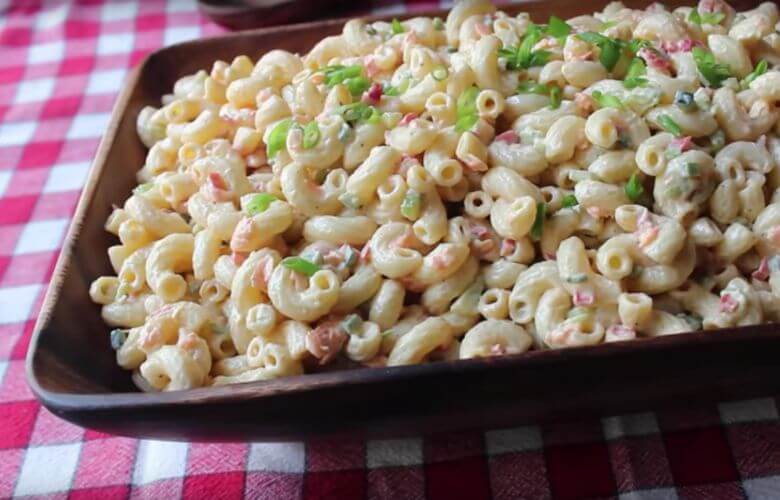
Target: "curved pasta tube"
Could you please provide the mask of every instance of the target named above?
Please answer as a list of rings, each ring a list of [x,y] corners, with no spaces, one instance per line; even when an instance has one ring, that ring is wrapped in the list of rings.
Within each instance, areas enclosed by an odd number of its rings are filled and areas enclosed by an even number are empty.
[[[321,169],[330,166],[340,158],[344,152],[344,143],[338,138],[345,124],[344,120],[339,116],[327,115],[317,120],[320,132],[318,141],[314,146],[304,147],[303,138],[303,129],[295,126],[288,134],[286,143],[288,152],[293,161],[310,168]]]
[[[363,206],[369,203],[376,194],[377,189],[392,173],[401,160],[401,153],[390,147],[386,146],[378,146],[371,150],[369,157],[350,175],[347,181],[344,196],[348,195],[354,198],[357,205]]]
[[[654,197],[659,210],[663,214],[681,221],[688,226],[700,213],[705,202],[714,191],[716,183],[716,174],[713,160],[708,154],[701,151],[693,150],[685,152],[669,161],[662,175],[656,177],[653,192]]]
[[[369,311],[369,320],[377,324],[384,330],[388,329],[397,323],[401,315],[405,298],[406,291],[402,284],[394,280],[385,279],[372,299]]]
[[[658,133],[641,143],[636,152],[635,158],[636,164],[641,171],[650,176],[658,176],[664,173],[667,163],[666,151],[675,137],[668,133]]]
[[[309,217],[321,214],[330,215],[338,213],[343,207],[338,198],[345,192],[348,175],[344,169],[335,169],[330,171],[321,185],[316,184],[306,173],[306,167],[294,162],[282,168],[281,179],[281,187],[286,200],[297,210]]]
[[[717,122],[724,131],[729,139],[733,141],[750,140],[755,140],[761,135],[769,131],[776,123],[780,113],[773,102],[761,101],[754,103],[755,111],[745,109],[733,90],[724,87],[715,91],[712,101]]]
[[[486,192],[495,198],[503,198],[507,200],[513,200],[523,196],[529,196],[538,202],[544,201],[542,194],[537,186],[514,171],[502,166],[496,166],[488,171],[483,177],[481,181],[482,190]]]
[[[369,321],[365,321],[361,323],[358,332],[350,334],[345,351],[348,358],[357,362],[365,362],[375,357],[378,353],[380,349],[382,341],[382,336],[378,325]]]
[[[303,62],[305,67],[311,69],[318,69],[327,65],[329,61],[335,58],[345,57],[349,55],[349,49],[342,34],[337,36],[330,36],[323,39],[314,46],[304,58]]]
[[[526,177],[536,175],[545,170],[548,166],[548,162],[544,155],[533,146],[525,144],[513,143],[502,140],[495,140],[487,147],[488,155],[491,166],[501,166],[506,167]]]
[[[439,317],[432,317],[424,320],[416,325],[397,340],[388,357],[387,366],[399,366],[420,363],[433,351],[439,347],[448,344],[452,339],[452,328],[449,323]]]
[[[186,280],[178,273],[192,270],[192,256],[194,244],[194,237],[190,234],[171,234],[158,241],[153,245],[145,264],[146,278],[149,287],[166,302],[175,302],[185,295],[187,288]]]
[[[523,196],[510,202],[502,198],[497,199],[493,204],[490,214],[490,220],[497,233],[504,238],[510,238],[516,240],[520,240],[529,233],[534,223],[537,213],[537,203],[531,196]]]
[[[361,304],[370,300],[379,289],[382,283],[382,276],[371,266],[362,266],[350,277],[342,283],[339,293],[338,300],[331,311],[336,314],[345,314],[355,309]]]
[[[126,200],[125,209],[131,218],[141,223],[144,227],[156,237],[160,238],[175,233],[189,233],[191,229],[181,216],[180,214],[173,212],[168,212],[159,207],[155,206],[150,200],[143,196],[135,195]]]
[[[502,44],[499,38],[494,35],[488,35],[482,37],[476,42],[468,53],[468,58],[469,64],[473,71],[476,79],[477,86],[482,89],[492,89],[500,92],[503,94],[512,94],[517,87],[518,77],[516,73],[510,72],[503,73],[499,70],[498,61],[498,52]]]
[[[531,347],[532,343],[531,336],[520,326],[506,320],[499,320],[489,319],[479,323],[470,329],[466,333],[461,342],[459,354],[459,359],[465,359],[498,355],[523,353]]]
[[[293,214],[291,206],[287,202],[275,201],[270,204],[266,210],[250,217],[243,218],[236,227],[230,241],[230,249],[237,252],[249,252],[270,244],[275,237],[288,229],[293,224]]]
[[[325,241],[336,244],[347,244],[357,246],[363,245],[370,239],[377,227],[376,223],[367,216],[340,216],[320,215],[309,218],[304,224],[303,235],[307,241]]]
[[[354,126],[354,131],[350,136],[344,147],[343,164],[344,168],[348,171],[352,171],[368,158],[372,149],[381,145],[384,141],[384,136],[386,129],[383,123],[359,123]]]
[[[612,148],[617,142],[628,148],[636,148],[650,137],[650,132],[644,120],[631,111],[622,111],[614,108],[606,107],[600,109],[589,116],[585,123],[584,134],[591,143],[604,148]]]
[[[446,209],[438,193],[435,189],[429,189],[423,195],[423,201],[422,211],[420,217],[413,225],[413,231],[415,235],[419,240],[428,245],[433,245],[440,241],[446,235],[448,227]]]
[[[533,331],[535,347],[539,348],[543,348],[547,346],[546,340],[553,331],[566,320],[567,314],[571,308],[571,301],[570,296],[567,291],[562,288],[556,287],[552,287],[544,292],[540,297],[533,319],[534,330]]]
[[[544,140],[545,148],[545,156],[547,160],[552,163],[559,163],[569,160],[574,156],[575,148],[584,142],[586,134],[586,121],[578,116],[568,115],[560,118],[554,122],[547,132]]]
[[[630,202],[622,186],[615,185],[593,180],[584,180],[579,182],[575,186],[575,195],[580,205],[586,209],[595,209],[598,216],[611,216],[617,208]]]
[[[277,265],[272,274],[268,286],[268,294],[274,306],[279,311],[287,317],[300,321],[313,321],[327,314],[337,302],[341,283],[337,275],[329,270],[320,270],[310,277],[305,289],[300,289],[294,276],[295,272],[282,265]]]
[[[479,265],[477,259],[470,255],[456,273],[445,279],[426,288],[421,297],[421,303],[430,314],[437,315],[441,315],[447,311],[452,301],[463,293],[475,279],[479,270]]]
[[[524,271],[520,273],[511,292],[509,300],[509,314],[513,321],[522,325],[532,321],[536,312],[538,303],[543,293],[553,287],[562,287],[556,263],[551,261],[534,263]]]
[[[470,17],[483,14],[494,14],[495,8],[488,0],[468,0],[455,4],[448,14],[445,25],[445,31],[448,45],[457,47],[459,42],[458,36],[462,24]]]
[[[662,293],[679,287],[691,274],[696,263],[696,249],[690,237],[683,248],[672,263],[647,266],[642,268],[637,277],[630,277],[625,280],[627,289],[633,291],[654,294]]]
[[[409,281],[416,287],[422,287],[430,285],[440,280],[446,279],[455,273],[463,264],[469,256],[469,247],[462,243],[440,243],[437,247],[422,259],[422,264],[409,276]]]
[[[272,65],[278,68],[282,73],[282,77],[286,82],[291,82],[296,74],[300,73],[304,69],[303,62],[299,56],[293,53],[279,49],[274,49],[264,54],[257,62],[253,71],[257,71],[264,66]]]
[[[673,105],[663,105],[654,108],[647,113],[646,117],[650,124],[657,129],[662,129],[661,120],[662,115],[670,118],[679,125],[683,135],[687,136],[698,137],[709,136],[717,130],[719,122],[709,112],[702,110],[691,112],[685,112],[680,107]]]
[[[141,365],[139,369],[145,381],[155,389],[161,391],[170,391],[191,389],[203,385],[208,371],[204,371],[200,365],[182,348],[170,345],[166,345],[151,354]]]
[[[400,278],[415,272],[422,264],[423,259],[421,254],[416,250],[402,246],[403,241],[413,234],[409,225],[404,223],[390,223],[379,227],[372,237],[370,243],[372,265],[382,274],[389,278]]]

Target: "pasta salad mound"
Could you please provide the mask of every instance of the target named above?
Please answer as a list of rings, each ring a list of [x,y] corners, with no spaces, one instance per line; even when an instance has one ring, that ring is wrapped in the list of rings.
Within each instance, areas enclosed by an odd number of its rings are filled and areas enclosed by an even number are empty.
[[[778,321],[780,317],[780,42],[778,6],[769,2],[740,13],[721,0],[701,0],[697,6],[669,10],[658,2],[641,11],[613,2],[596,14],[534,23],[526,13],[510,16],[483,0],[457,2],[445,19],[420,17],[393,22],[349,20],[340,34],[323,39],[304,55],[273,49],[256,60],[244,55],[179,79],[159,107],[146,106],[138,115],[137,132],[148,153],[131,196],[111,213],[105,227],[120,240],[107,251],[115,275],[98,277],[89,289],[92,300],[101,306],[118,362],[144,391],[166,391],[270,379],[320,370],[322,365],[379,367],[512,354]]]

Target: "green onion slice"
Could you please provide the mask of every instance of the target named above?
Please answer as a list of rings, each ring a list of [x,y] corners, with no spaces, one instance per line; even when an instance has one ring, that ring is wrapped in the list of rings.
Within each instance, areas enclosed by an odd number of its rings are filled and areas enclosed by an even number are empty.
[[[629,179],[625,186],[625,192],[628,198],[633,202],[637,202],[641,197],[644,192],[644,189],[637,173],[634,173]]]
[[[299,256],[292,257],[288,257],[282,260],[281,264],[285,267],[291,270],[310,277],[320,270],[320,267],[316,264],[305,259]]]
[[[253,196],[246,205],[245,209],[248,215],[253,216],[263,212],[268,209],[268,208],[272,202],[279,199],[269,193],[260,193]]]

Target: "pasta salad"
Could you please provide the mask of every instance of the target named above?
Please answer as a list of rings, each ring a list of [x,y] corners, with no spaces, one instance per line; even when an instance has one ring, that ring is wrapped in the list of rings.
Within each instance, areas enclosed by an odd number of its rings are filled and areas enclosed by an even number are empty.
[[[445,19],[420,17],[393,22],[349,20],[340,35],[324,38],[304,56],[274,49],[255,60],[243,55],[180,79],[158,107],[145,107],[138,115],[137,132],[149,151],[131,196],[111,213],[105,228],[120,239],[107,253],[116,276],[101,276],[90,285],[91,299],[101,306],[118,362],[144,391],[176,390],[276,378],[320,370],[322,365],[379,367],[511,354],[777,321],[780,316],[780,109],[780,39],[777,5],[768,2],[741,14],[721,0],[701,0],[696,7],[631,9],[613,1],[597,14],[534,23],[525,12],[512,17],[483,0],[457,2]]]

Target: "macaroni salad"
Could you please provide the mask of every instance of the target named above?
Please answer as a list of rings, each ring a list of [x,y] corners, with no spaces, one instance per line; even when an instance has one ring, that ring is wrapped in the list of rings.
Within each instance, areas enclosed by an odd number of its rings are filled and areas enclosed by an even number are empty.
[[[160,106],[141,109],[136,130],[149,151],[131,198],[111,213],[105,227],[121,241],[107,251],[116,276],[101,276],[91,284],[91,299],[101,307],[118,360],[142,390],[177,390],[301,374],[326,364],[388,366],[510,354],[776,321],[780,318],[780,69],[778,6],[768,2],[741,14],[721,0],[706,0],[670,11],[658,3],[639,11],[611,2],[601,13],[534,24],[526,13],[511,17],[483,0],[457,2],[445,20],[424,17],[386,22],[348,21],[340,35],[324,38],[304,56],[273,49],[255,62],[245,55],[179,79]]]

